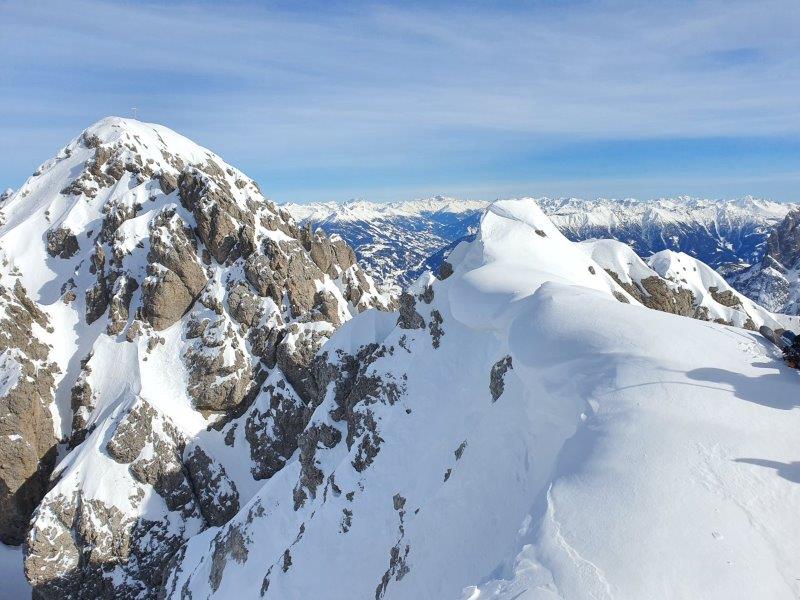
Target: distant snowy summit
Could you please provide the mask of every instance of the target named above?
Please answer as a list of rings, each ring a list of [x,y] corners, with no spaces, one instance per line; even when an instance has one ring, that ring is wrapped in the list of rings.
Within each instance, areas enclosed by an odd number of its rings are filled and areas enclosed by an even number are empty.
[[[536,198],[536,202],[568,239],[575,241],[610,238],[627,243],[643,258],[664,250],[683,252],[724,272],[759,262],[764,254],[764,246],[772,228],[778,224],[794,206],[751,197],[728,200],[717,200],[680,197],[648,200],[616,199]],[[338,234],[348,242],[379,283],[396,291],[406,286],[428,268],[437,268],[446,250],[459,240],[474,234],[489,201],[465,200],[438,196],[433,198],[390,203],[380,203],[357,200],[342,203],[288,204],[284,206],[298,221],[320,227],[329,234]]]
[[[491,202],[482,200],[464,200],[442,196],[435,196],[430,198],[388,203],[371,202],[363,199],[356,199],[343,202],[330,202],[303,204],[288,203],[283,206],[298,220],[310,222],[319,222],[333,220],[342,222],[375,219],[412,217],[422,214],[463,214],[485,210]]]

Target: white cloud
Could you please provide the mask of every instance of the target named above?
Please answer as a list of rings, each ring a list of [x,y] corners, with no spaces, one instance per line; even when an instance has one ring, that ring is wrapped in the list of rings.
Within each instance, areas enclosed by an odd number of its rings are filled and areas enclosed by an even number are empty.
[[[631,2],[519,3],[513,11],[474,3],[433,8],[362,4],[344,10],[276,10],[252,4],[206,3],[138,4],[89,0],[29,2],[24,0],[0,3],[0,125],[8,136],[20,139],[14,155],[24,154],[25,144],[39,148],[49,125],[60,134],[69,125],[75,132],[106,113],[127,114],[135,103],[144,119],[164,122],[235,160],[284,161],[288,165],[392,164],[414,152],[433,155],[458,151],[465,142],[497,149],[523,136],[543,144],[553,140],[792,135],[800,132],[800,35],[800,4],[795,0],[676,2]]]

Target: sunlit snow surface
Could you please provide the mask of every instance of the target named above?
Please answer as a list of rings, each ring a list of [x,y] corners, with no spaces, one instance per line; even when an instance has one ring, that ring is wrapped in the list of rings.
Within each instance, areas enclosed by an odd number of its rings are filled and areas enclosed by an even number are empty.
[[[317,448],[316,463],[326,479],[334,474],[339,494],[326,487],[295,511],[292,495],[300,467],[296,457],[264,486],[228,525],[193,537],[170,584],[197,597],[337,598],[537,599],[796,598],[800,592],[800,471],[798,464],[800,375],[783,364],[774,350],[756,333],[619,303],[613,296],[614,283],[582,249],[564,239],[533,201],[495,203],[483,219],[477,240],[453,251],[454,275],[433,285],[434,301],[415,305],[427,324],[434,309],[442,313],[444,334],[437,349],[427,329],[405,330],[394,327],[392,315],[361,314],[338,330],[325,350],[353,350],[369,342],[383,343],[396,349],[368,367],[377,376],[405,379],[406,390],[398,403],[372,405],[383,443],[373,463],[360,474],[350,465],[356,448]],[[493,403],[489,388],[491,366],[508,355],[513,359],[501,396]],[[241,533],[245,551],[228,556],[221,572],[210,556],[233,531]],[[311,421],[344,428],[330,417],[333,401],[331,389]],[[389,572],[394,547],[408,569]],[[347,510],[353,516],[347,532],[342,525]],[[406,500],[397,510],[396,494]]]

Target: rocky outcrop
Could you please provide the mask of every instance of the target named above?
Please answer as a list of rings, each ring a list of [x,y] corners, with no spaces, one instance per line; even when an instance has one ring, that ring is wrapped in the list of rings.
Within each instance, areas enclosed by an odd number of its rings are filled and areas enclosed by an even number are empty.
[[[200,410],[219,411],[234,409],[243,399],[250,385],[251,367],[242,338],[234,329],[232,321],[224,313],[218,314],[204,306],[197,306],[187,326],[187,345],[182,356],[189,375],[187,391],[193,401],[194,407]]]
[[[162,330],[172,325],[189,310],[205,286],[207,281],[205,273],[197,258],[194,236],[191,230],[173,210],[167,209],[154,218],[150,226],[151,247],[148,256],[148,276],[144,283],[142,302],[144,318],[157,330]]]
[[[398,326],[404,329],[421,329],[425,327],[425,323],[423,317],[417,312],[415,307],[416,303],[415,297],[407,291],[400,295],[399,304],[399,309]]]
[[[210,161],[202,167],[189,169],[183,172],[178,180],[178,189],[182,204],[193,213],[196,223],[198,236],[217,262],[223,264],[240,256],[247,256],[253,252],[254,219],[252,212],[242,209],[233,198],[230,186],[217,165]]]
[[[221,526],[228,522],[239,510],[239,495],[235,484],[228,476],[223,466],[214,462],[200,446],[196,445],[189,451],[185,462],[191,484],[200,506],[200,510],[206,522],[211,526]]]
[[[774,317],[760,306],[750,302],[728,285],[722,277],[707,265],[685,254],[668,251],[659,252],[643,262],[628,246],[614,240],[592,240],[578,245],[604,269],[614,283],[611,290],[615,297],[622,302],[634,301],[652,309],[674,314],[753,330],[763,324],[776,324]]]
[[[492,367],[490,374],[489,390],[492,398],[492,402],[496,402],[504,392],[505,388],[505,377],[507,372],[513,368],[513,364],[511,356],[505,356],[505,357],[496,362]]]
[[[164,564],[189,536],[205,525],[221,524],[227,500],[228,511],[234,503],[231,496],[221,492],[225,475],[203,461],[203,456],[193,454],[184,461],[185,438],[177,427],[148,402],[139,399],[120,418],[104,448],[113,460],[126,468],[131,478],[130,487],[123,492],[134,511],[124,511],[117,506],[121,501],[93,497],[81,489],[69,493],[59,484],[38,509],[26,550],[26,574],[39,598],[155,598],[162,581]],[[148,504],[146,489],[152,489],[163,501],[168,512],[164,520],[155,519],[144,509]],[[200,479],[203,464],[209,468],[209,479]],[[205,520],[203,505],[207,505],[211,520]],[[212,498],[223,501],[219,508],[213,506]]]
[[[58,367],[50,361],[49,347],[39,339],[50,327],[47,317],[28,296],[21,284],[17,280],[11,289],[0,283],[0,367],[0,492],[0,541],[7,544],[19,544],[24,540],[31,514],[47,490],[49,477],[55,463],[57,439],[50,410],[54,397],[55,383]]]
[[[64,259],[70,258],[78,252],[79,248],[78,242],[76,236],[67,228],[59,227],[59,228],[47,231],[46,244],[48,254],[52,257],[58,257]]]
[[[281,379],[275,384],[267,385],[265,393],[254,406],[245,419],[245,438],[248,444],[252,464],[251,471],[254,479],[258,480],[267,479],[280,470],[297,449],[300,435],[310,419],[310,408],[303,402],[286,382]]]

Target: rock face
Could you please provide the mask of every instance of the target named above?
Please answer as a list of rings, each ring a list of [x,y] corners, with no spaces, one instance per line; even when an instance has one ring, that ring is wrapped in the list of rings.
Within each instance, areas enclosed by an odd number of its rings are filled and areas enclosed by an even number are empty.
[[[794,210],[787,215],[773,230],[767,240],[766,255],[788,268],[794,267],[800,260],[800,210]]]
[[[271,477],[295,451],[329,374],[315,371],[314,356],[336,328],[364,309],[389,307],[343,241],[296,225],[289,215],[264,198],[253,181],[209,151],[163,127],[109,117],[83,132],[1,204],[0,255],[0,348],[4,379],[0,384],[0,408],[11,417],[1,423],[0,540],[19,545],[27,536],[26,571],[38,598],[156,598],[165,565],[185,541],[206,528],[224,525],[247,502],[257,480]],[[59,440],[68,452],[51,478]]]
[[[800,244],[800,210],[793,210],[771,231],[766,244],[766,252],[762,260],[754,265],[729,277],[731,284],[747,296],[772,311],[794,315],[800,315]]]
[[[7,544],[20,544],[24,539],[31,514],[48,489],[48,479],[55,463],[57,438],[50,410],[54,397],[55,381],[60,369],[50,360],[50,348],[42,340],[50,326],[47,316],[28,296],[20,281],[4,277],[0,286],[0,403],[0,530],[0,541]]]

